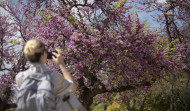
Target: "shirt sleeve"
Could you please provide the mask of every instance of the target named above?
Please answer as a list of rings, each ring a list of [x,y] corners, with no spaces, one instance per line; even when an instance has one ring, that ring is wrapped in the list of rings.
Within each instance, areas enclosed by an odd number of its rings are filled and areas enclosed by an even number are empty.
[[[65,96],[63,95],[71,91],[72,85],[73,85],[73,81],[70,81],[63,78],[65,77],[61,74],[56,72],[57,73],[54,73],[53,77],[54,75],[54,87],[55,95],[58,96]]]
[[[17,88],[21,88],[20,87],[22,83],[22,78],[23,74],[21,72],[17,74],[15,78],[15,81]]]

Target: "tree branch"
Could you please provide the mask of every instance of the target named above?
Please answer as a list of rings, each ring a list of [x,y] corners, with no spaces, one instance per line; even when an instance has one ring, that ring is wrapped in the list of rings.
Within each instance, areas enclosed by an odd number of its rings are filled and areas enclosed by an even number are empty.
[[[138,84],[134,84],[132,85],[122,86],[117,87],[110,89],[104,91],[108,92],[123,92],[123,91],[135,89],[139,87],[147,86],[151,86],[151,83],[149,82],[144,82],[146,83]]]

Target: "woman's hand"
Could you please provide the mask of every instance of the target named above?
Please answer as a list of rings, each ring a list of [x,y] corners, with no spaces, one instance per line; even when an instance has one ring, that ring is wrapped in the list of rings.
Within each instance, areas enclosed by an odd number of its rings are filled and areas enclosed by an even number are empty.
[[[71,88],[73,92],[76,88],[76,85],[74,84],[73,79],[71,75],[67,70],[65,66],[63,58],[61,54],[61,51],[58,49],[55,50],[59,53],[52,52],[54,53],[52,54],[56,56],[55,58],[54,56],[52,57],[53,59],[59,66],[65,79],[69,81],[72,81],[73,83],[72,88]]]
[[[52,56],[52,57],[55,62],[59,65],[64,65],[64,61],[62,56],[61,51],[60,49],[56,49],[56,50],[58,53],[53,52],[53,56],[54,54],[55,56],[56,57]]]

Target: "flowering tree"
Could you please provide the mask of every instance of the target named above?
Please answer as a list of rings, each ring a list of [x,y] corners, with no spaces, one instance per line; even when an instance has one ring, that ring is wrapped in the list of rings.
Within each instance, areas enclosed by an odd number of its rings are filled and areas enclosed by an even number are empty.
[[[145,5],[145,8],[140,7],[142,8],[139,9],[149,12],[158,11],[159,14],[156,14],[152,15],[155,21],[160,22],[158,23],[163,23],[164,28],[163,29],[164,32],[166,32],[170,42],[177,40],[178,41],[177,43],[181,45],[185,49],[181,50],[183,55],[183,61],[185,64],[185,66],[183,68],[184,72],[188,75],[189,78],[190,71],[189,67],[190,63],[189,57],[190,53],[189,38],[189,32],[188,30],[190,29],[189,24],[190,26],[190,19],[189,15],[190,7],[189,8],[190,2],[186,0],[167,0],[163,3],[157,2],[157,0],[143,0],[145,1],[140,1],[140,5],[141,4]],[[170,47],[173,48],[173,46]]]
[[[20,5],[20,16],[17,16],[15,12],[11,12],[18,22],[18,29],[20,32],[23,41],[33,38],[37,38],[42,40],[45,43],[49,50],[53,50],[56,47],[62,48],[65,62],[68,68],[73,75],[78,85],[78,91],[79,99],[88,110],[93,101],[93,98],[100,94],[109,94],[115,92],[122,92],[140,87],[149,86],[156,81],[164,78],[173,73],[173,69],[178,69],[179,67],[177,64],[180,59],[178,56],[180,52],[168,50],[167,46],[168,42],[166,41],[167,37],[163,37],[154,30],[146,29],[146,25],[140,22],[139,18],[128,11],[133,7],[132,3],[135,1],[117,0],[96,0],[92,1],[88,0],[83,0],[79,1],[75,0],[60,0],[56,1],[52,0],[45,0],[35,1],[31,0],[25,1],[18,0],[18,5]],[[53,62],[49,61],[47,65],[51,69],[59,71]],[[12,9],[17,10],[14,6]],[[25,67],[25,64],[20,65]],[[174,44],[173,47],[177,47]],[[18,73],[15,70],[14,73]]]
[[[174,105],[178,103],[174,100],[174,91],[178,90],[177,89],[176,84],[174,88],[174,84],[179,80],[185,76],[188,78],[189,78],[190,70],[190,62],[189,58],[190,53],[189,38],[189,32],[188,30],[190,29],[189,24],[190,26],[190,19],[189,15],[190,7],[189,8],[190,2],[186,0],[167,0],[164,2],[160,2],[156,0],[146,0],[142,1],[139,1],[139,3],[144,5],[145,7],[146,8],[140,7],[138,7],[138,9],[152,13],[154,13],[155,14],[151,15],[154,19],[157,22],[162,24],[163,28],[161,31],[166,32],[167,37],[168,35],[168,40],[170,44],[169,49],[171,51],[177,47],[172,46],[175,44],[173,44],[174,40],[176,45],[177,43],[181,48],[177,50],[181,52],[182,62],[181,66],[183,66],[181,71],[177,71],[170,79],[171,83],[171,99],[170,101],[171,105],[170,110],[176,109],[178,107]],[[189,87],[189,80],[187,80],[186,84],[182,84],[181,82],[182,87]],[[177,92],[179,93],[184,93],[185,91],[183,90],[181,91]],[[189,108],[185,107],[184,110],[186,110]],[[184,99],[184,104],[187,104]],[[156,14],[155,12],[156,10]]]
[[[5,102],[9,99],[11,92],[10,88],[14,80],[12,76],[14,72],[14,68],[7,68],[8,63],[9,64],[11,64],[12,60],[13,62],[15,57],[13,54],[14,54],[13,50],[13,46],[11,45],[7,42],[14,33],[13,32],[12,27],[14,27],[14,25],[8,22],[8,18],[5,16],[0,16],[0,47],[1,45],[0,52],[0,65],[1,67],[0,72],[1,70],[0,87],[1,91],[0,100],[1,103]],[[3,110],[2,107],[0,107],[1,110]],[[4,105],[2,104],[0,105],[0,106]]]
[[[9,31],[10,25],[7,21],[8,18],[6,17],[0,16],[0,42],[1,46],[0,51],[0,63],[1,69],[0,69],[2,73],[1,74],[6,70],[10,70],[5,67],[6,63],[10,62],[12,57],[13,56],[9,53],[8,52],[12,51],[8,49],[11,49],[11,46],[8,46],[7,42],[6,41],[7,38],[13,34],[10,32]],[[1,103],[5,100],[9,99],[9,95],[7,95],[1,92],[8,92],[10,95],[10,88],[9,88],[10,86],[13,81],[13,79],[10,74],[8,74],[4,75],[6,74],[2,75],[0,79],[1,79],[0,86],[1,90],[0,101]],[[4,88],[4,87],[8,87],[8,88]],[[1,106],[0,109],[2,109]]]
[[[11,102],[12,96],[14,91],[12,90],[15,76],[19,71],[24,70],[25,70],[25,60],[23,55],[21,51],[19,51],[19,44],[21,43],[20,38],[21,38],[18,34],[20,31],[20,24],[21,26],[20,20],[19,20],[13,7],[7,2],[1,2],[0,5],[1,8],[4,8],[6,12],[12,15],[0,15],[0,59],[0,90],[1,88],[0,95],[0,110],[4,110],[7,108],[15,107],[17,105]]]

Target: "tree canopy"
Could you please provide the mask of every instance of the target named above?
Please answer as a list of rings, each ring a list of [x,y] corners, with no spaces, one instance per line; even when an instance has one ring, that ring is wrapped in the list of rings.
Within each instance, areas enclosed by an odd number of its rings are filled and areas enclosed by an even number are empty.
[[[106,97],[115,92],[124,92],[135,89],[148,90],[156,81],[156,83],[161,80],[167,80],[170,76],[175,74],[180,71],[188,76],[189,76],[189,57],[190,53],[189,46],[189,17],[187,13],[189,12],[189,2],[185,0],[168,0],[164,5],[154,0],[145,0],[141,1],[129,0],[49,0],[33,0],[21,1],[23,0],[13,1],[9,0],[8,2],[1,2],[0,6],[6,10],[10,15],[11,17],[0,15],[0,26],[0,40],[1,47],[0,52],[1,56],[0,60],[1,70],[3,74],[0,77],[0,88],[2,88],[0,101],[4,101],[6,98],[10,98],[11,89],[15,76],[19,71],[26,70],[28,67],[22,51],[19,51],[14,47],[18,45],[23,46],[26,41],[30,39],[35,38],[42,40],[46,46],[48,50],[53,50],[57,47],[63,49],[63,56],[68,69],[73,75],[78,85],[77,93],[79,99],[88,110],[93,102],[93,98],[97,97],[102,94]],[[130,11],[135,9],[138,11],[144,11],[148,12],[159,11],[159,15],[152,15],[156,21],[162,23],[164,27],[163,29],[154,29],[149,27],[139,19],[138,13]],[[48,61],[47,66],[53,70],[60,71],[53,61]],[[5,101],[4,107],[2,104],[0,108],[5,108],[9,106]],[[18,37],[14,38],[15,33],[19,33]],[[6,68],[7,64],[9,64],[11,68]],[[11,18],[13,22],[6,21]],[[122,93],[124,97],[126,93]]]

